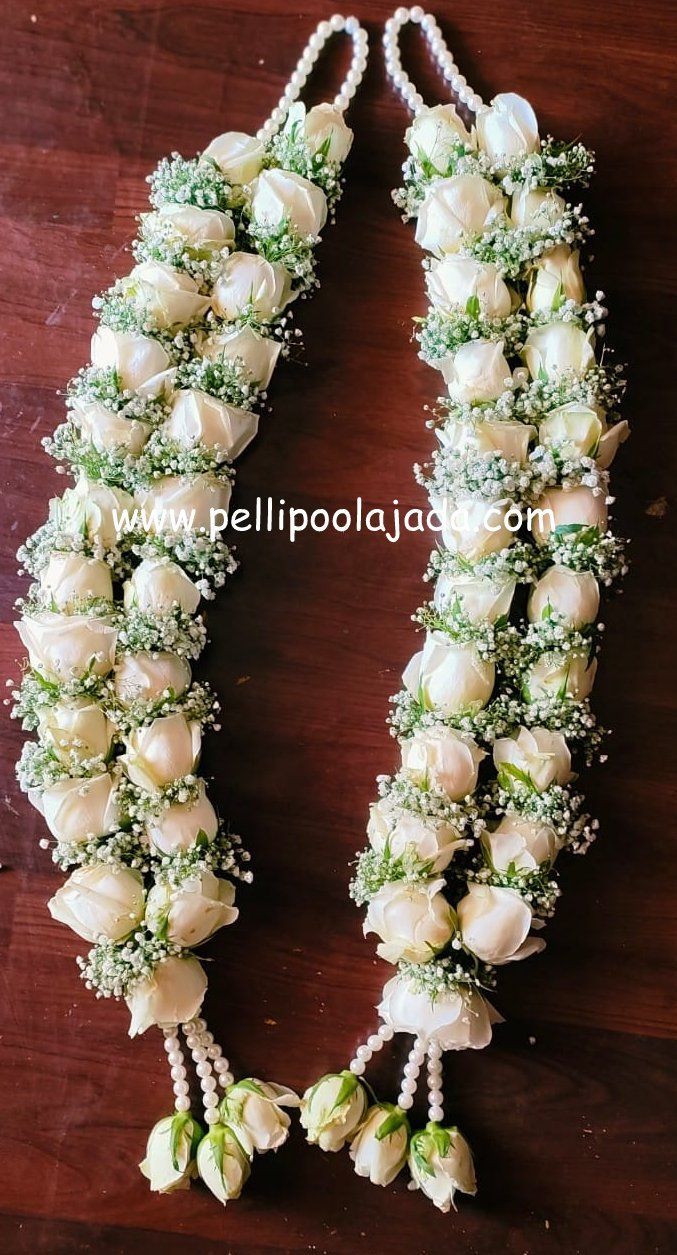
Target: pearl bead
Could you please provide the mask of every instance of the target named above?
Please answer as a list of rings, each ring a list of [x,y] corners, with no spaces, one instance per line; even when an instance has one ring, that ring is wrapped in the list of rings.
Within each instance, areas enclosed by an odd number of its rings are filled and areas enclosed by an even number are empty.
[[[188,1112],[190,1109],[190,1100],[188,1096],[181,1095],[176,1098],[175,1104],[175,1110],[179,1112]]]
[[[417,1086],[416,1078],[406,1076],[402,1083],[401,1090],[402,1094],[415,1094]]]
[[[180,1049],[180,1041],[175,1035],[171,1034],[164,1038],[164,1048],[167,1053]]]
[[[344,19],[342,15],[337,13],[333,15],[330,19],[330,24],[332,29],[336,32],[343,30],[344,26]]]
[[[207,1021],[201,1017],[194,1020],[195,1031],[199,1034],[204,1033],[207,1029]]]
[[[198,1063],[196,1070],[197,1075],[202,1078],[211,1075],[211,1065],[206,1061]]]
[[[220,1117],[218,1110],[210,1108],[204,1112],[204,1118],[207,1125],[213,1125],[219,1123]]]
[[[201,1088],[204,1094],[215,1092],[217,1086],[217,1080],[212,1076],[202,1078],[201,1083]]]
[[[368,1045],[364,1044],[359,1046],[356,1052],[356,1057],[366,1062],[370,1061],[372,1054],[372,1050]]]
[[[373,1053],[383,1048],[384,1042],[380,1035],[377,1032],[369,1036],[367,1040],[367,1045]]]
[[[218,1107],[220,1100],[218,1094],[209,1092],[203,1095],[203,1103],[206,1111]]]
[[[392,1026],[384,1023],[378,1028],[378,1035],[382,1038],[384,1042],[390,1041],[394,1035],[394,1030]]]
[[[189,1033],[186,1037],[186,1044],[188,1048],[192,1050],[196,1048],[199,1044],[199,1040],[197,1036],[193,1033]]]
[[[413,7],[410,11],[410,15],[411,21],[416,23],[420,23],[425,15],[422,7],[417,5]]]
[[[219,1075],[218,1081],[224,1090],[234,1083],[234,1075],[230,1072],[226,1072]]]
[[[440,1123],[444,1117],[443,1109],[441,1105],[434,1104],[429,1107],[429,1120],[432,1122]]]
[[[228,1071],[229,1067],[229,1060],[224,1057],[220,1057],[214,1060],[214,1068],[218,1073],[222,1073]]]
[[[221,1053],[221,1048],[217,1043],[207,1046],[207,1054],[209,1059],[214,1061],[218,1059]]]
[[[180,1050],[172,1050],[168,1055],[168,1062],[171,1066],[180,1065],[183,1061],[183,1056]]]
[[[173,1089],[176,1096],[187,1095],[189,1092],[189,1083],[185,1080],[179,1080],[174,1083]]]
[[[349,1066],[352,1073],[357,1076],[362,1075],[365,1071],[365,1063],[358,1059],[353,1059]]]
[[[331,27],[329,21],[321,21],[317,28],[317,33],[321,40],[326,41],[331,33]]]
[[[187,1074],[185,1066],[176,1065],[171,1068],[170,1074],[173,1081],[178,1081],[185,1080]]]
[[[359,31],[358,19],[352,15],[345,21],[345,29],[348,34],[353,35]]]
[[[398,1106],[403,1110],[409,1110],[413,1105],[414,1100],[412,1095],[408,1094],[402,1094],[398,1100]]]
[[[443,1094],[441,1089],[437,1088],[434,1088],[429,1090],[429,1097],[430,1103],[436,1105],[440,1105],[443,1101]]]

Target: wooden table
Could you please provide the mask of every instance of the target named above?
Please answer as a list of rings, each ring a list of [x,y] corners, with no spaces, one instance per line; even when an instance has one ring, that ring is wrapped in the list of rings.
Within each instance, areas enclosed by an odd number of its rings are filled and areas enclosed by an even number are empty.
[[[598,151],[599,173],[587,202],[598,233],[595,280],[608,294],[611,338],[632,369],[627,413],[635,430],[614,474],[620,527],[632,536],[635,561],[623,599],[612,603],[596,701],[602,720],[615,728],[609,765],[585,781],[604,833],[588,857],[566,866],[564,896],[543,958],[502,971],[498,1004],[507,1018],[490,1049],[450,1061],[448,1106],[475,1147],[482,1192],[445,1218],[402,1184],[383,1192],[356,1178],[347,1155],[324,1155],[305,1144],[298,1129],[280,1156],[261,1158],[243,1198],[224,1213],[202,1188],[164,1198],[151,1195],[136,1168],[149,1127],[170,1105],[159,1034],[128,1042],[124,1007],[95,1001],[81,986],[73,958],[83,948],[44,909],[59,876],[38,844],[42,824],[13,783],[20,731],[2,720],[3,1087],[0,1246],[10,1253],[284,1251],[410,1255],[437,1251],[635,1255],[669,1250],[674,1108],[675,800],[668,767],[675,699],[668,680],[676,626],[667,591],[676,556],[669,537],[675,287],[670,271],[676,155],[667,130],[673,104],[670,4],[496,1],[437,7],[463,70],[483,96],[515,89],[533,101],[545,132],[582,138]],[[241,921],[211,945],[209,1016],[238,1068],[303,1088],[323,1071],[344,1065],[370,1025],[385,973],[347,895],[350,859],[360,845],[375,774],[392,769],[397,754],[384,726],[388,698],[415,643],[409,616],[418,603],[428,540],[412,534],[396,545],[365,535],[241,536],[242,573],[208,616],[213,640],[202,667],[224,698],[224,727],[205,755],[218,803],[244,835],[255,859],[256,885],[241,895]],[[11,628],[16,544],[43,520],[48,496],[64,487],[39,444],[63,411],[56,392],[87,358],[91,297],[128,266],[123,250],[147,194],[143,176],[171,149],[191,154],[224,128],[255,130],[274,103],[313,24],[329,10],[317,0],[292,11],[280,0],[252,4],[9,0],[2,5],[2,363],[3,675],[15,675],[19,646]],[[419,253],[389,200],[401,163],[406,114],[385,80],[379,38],[390,4],[363,0],[358,11],[369,24],[373,59],[350,119],[356,133],[343,204],[321,250],[322,290],[301,312],[306,362],[280,370],[260,440],[243,461],[236,488],[241,505],[269,495],[303,507],[423,502],[409,469],[430,448],[421,407],[435,395],[431,376],[410,343],[410,318],[423,308]],[[407,55],[432,100],[444,96],[413,35]],[[338,56],[320,63],[313,99],[332,94],[339,76]],[[404,1038],[375,1069],[383,1093],[392,1093]]]

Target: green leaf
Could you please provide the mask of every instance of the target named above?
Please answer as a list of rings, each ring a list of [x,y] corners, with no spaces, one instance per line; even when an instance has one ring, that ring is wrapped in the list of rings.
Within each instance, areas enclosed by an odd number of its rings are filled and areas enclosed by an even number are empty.
[[[532,779],[529,774],[511,763],[502,763],[498,771],[499,781],[504,788],[510,789],[511,780],[517,781],[525,785],[529,790],[534,791],[535,787]]]
[[[471,318],[475,319],[479,318],[481,311],[480,302],[477,295],[471,295],[466,302],[466,312]]]
[[[176,1172],[181,1170],[178,1158],[179,1144],[182,1136],[186,1130],[186,1126],[190,1120],[190,1116],[186,1113],[180,1113],[173,1118],[171,1126],[170,1141],[170,1153],[173,1166]]]
[[[376,1140],[380,1142],[386,1138],[391,1136],[400,1129],[405,1126],[409,1129],[408,1119],[402,1110],[397,1108],[392,1108],[375,1133]]]

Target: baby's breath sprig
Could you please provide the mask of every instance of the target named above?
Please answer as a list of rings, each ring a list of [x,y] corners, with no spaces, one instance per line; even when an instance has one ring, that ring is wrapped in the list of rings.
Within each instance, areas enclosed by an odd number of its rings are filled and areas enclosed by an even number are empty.
[[[628,569],[626,553],[627,541],[608,530],[602,533],[598,527],[575,524],[558,525],[550,535],[542,555],[544,565],[554,563],[565,566],[577,572],[591,572],[602,585],[608,586],[625,575]]]
[[[465,238],[461,250],[464,254],[482,262],[495,265],[504,277],[512,279],[522,278],[538,258],[558,245],[565,244],[571,247],[579,245],[592,235],[592,230],[581,206],[567,205],[560,218],[551,223],[517,227],[508,223],[503,223],[491,228],[479,236]]]
[[[138,606],[131,606],[118,612],[117,621],[118,632],[117,647],[119,654],[142,652],[170,652],[186,659],[193,660],[199,657],[207,641],[206,627],[202,615],[191,615],[177,606],[161,612],[142,611]]]
[[[42,444],[47,454],[56,460],[68,463],[75,476],[83,472],[90,481],[99,481],[111,486],[123,488],[132,492],[140,482],[138,458],[126,452],[122,447],[100,450],[89,441],[83,438],[77,425],[70,420],[56,427],[52,436],[43,438]]]
[[[547,862],[541,864],[537,869],[532,871],[517,869],[512,865],[505,871],[498,871],[490,863],[483,860],[469,870],[467,878],[469,882],[510,889],[517,893],[529,904],[536,915],[543,918],[550,918],[554,913],[561,891],[556,877],[552,875]]]
[[[441,574],[483,580],[489,580],[499,583],[507,579],[515,579],[518,583],[531,584],[535,582],[540,572],[541,560],[538,550],[531,542],[518,540],[509,547],[473,560],[451,550],[439,548],[432,551],[424,578],[427,581],[435,581]]]
[[[414,471],[416,480],[434,497],[449,495],[455,501],[471,498],[479,498],[489,501],[504,499],[522,502],[535,501],[542,495],[547,482],[536,464],[508,461],[500,452],[476,453],[469,450],[461,451],[450,447],[434,450],[431,463],[424,467],[416,465]]]
[[[525,335],[525,317],[519,313],[511,314],[504,318],[486,318],[480,313],[478,297],[474,297],[469,300],[467,309],[458,308],[451,311],[431,308],[425,317],[414,319],[416,338],[420,346],[420,357],[435,368],[440,360],[452,354],[462,345],[473,340],[503,340],[506,354],[512,356],[519,352],[523,346]]]
[[[356,863],[357,870],[349,888],[350,896],[358,906],[364,905],[387,883],[402,881],[413,884],[428,879],[432,873],[433,862],[421,860],[414,846],[408,846],[402,854],[393,857],[388,844],[383,851],[376,851],[369,846],[358,855]]]
[[[199,443],[188,449],[181,446],[174,440],[161,431],[156,431],[151,437],[136,461],[135,473],[140,483],[149,483],[153,480],[167,475],[188,476],[207,473],[217,474],[222,478],[233,480],[236,474],[229,462],[225,451]]]
[[[132,245],[133,255],[138,262],[155,261],[163,263],[188,274],[197,282],[202,293],[208,296],[230,254],[230,247],[226,244],[221,247],[192,245],[181,232],[174,227],[170,219],[153,213],[142,214],[140,220],[141,226],[139,238]]]
[[[434,1005],[437,998],[447,993],[454,993],[473,990],[489,990],[494,988],[496,984],[495,968],[478,960],[459,945],[453,954],[421,964],[402,962],[398,964],[398,971],[415,993],[426,994]]]
[[[136,831],[120,830],[106,837],[97,839],[89,839],[83,842],[59,842],[52,847],[52,861],[63,871],[68,871],[76,867],[107,865],[113,868],[124,865],[145,875],[149,873],[151,868],[150,854],[147,841]]]
[[[132,937],[121,943],[102,940],[91,949],[86,958],[78,957],[77,961],[85,986],[95,992],[97,998],[121,998],[129,996],[137,984],[152,977],[157,965],[168,957],[191,953],[175,943],[143,929],[135,932]]]
[[[226,543],[218,539],[212,540],[207,533],[182,531],[177,533],[163,531],[156,534],[144,534],[143,538],[134,538],[131,547],[132,554],[139,558],[168,557],[180,565],[193,580],[202,597],[209,600],[214,598],[215,593],[237,569],[238,564],[233,551]]]
[[[148,822],[161,816],[164,810],[177,803],[183,804],[195,802],[199,797],[203,783],[196,775],[190,774],[176,779],[161,788],[149,791],[136,785],[127,777],[121,777],[117,791],[117,798],[121,810],[126,816],[132,828],[138,832],[143,831]]]
[[[429,602],[420,607],[412,616],[412,620],[428,631],[441,631],[456,645],[474,644],[481,656],[486,659],[494,658],[497,651],[497,630],[504,626],[506,621],[502,620],[494,624],[486,620],[472,621],[464,611],[460,597],[454,597],[442,609],[437,607],[434,602]]]
[[[257,252],[269,262],[282,264],[293,277],[297,289],[306,292],[320,285],[315,272],[316,262],[314,251],[319,239],[313,236],[300,236],[291,226],[288,218],[284,218],[279,223],[269,224],[251,220],[248,227],[248,234]]]
[[[588,487],[595,495],[604,495],[608,494],[609,472],[598,466],[594,458],[590,456],[571,456],[565,445],[555,443],[549,446],[537,445],[529,454],[529,462],[543,488],[555,486],[567,489],[580,486]]]
[[[208,158],[186,159],[176,152],[168,158],[163,158],[147,180],[150,185],[150,201],[156,209],[168,204],[194,205],[202,208],[226,211],[237,205],[241,198],[228,182],[216,164]]]
[[[249,866],[251,856],[244,847],[240,836],[229,831],[222,825],[214,838],[210,840],[202,830],[198,835],[194,843],[187,849],[164,855],[152,854],[156,881],[176,887],[192,877],[208,871],[229,876],[244,883],[251,883],[253,876]]]
[[[384,775],[377,777],[379,797],[394,807],[399,807],[422,818],[450,824],[462,834],[473,835],[482,828],[477,800],[470,795],[461,801],[452,801],[446,793],[438,786],[429,781],[424,784],[416,784],[405,772],[401,771],[390,776]]]
[[[67,385],[66,404],[70,407],[76,404],[99,403],[114,413],[119,414],[130,420],[136,419],[155,427],[165,420],[169,412],[166,399],[163,394],[153,397],[147,397],[136,391],[123,388],[119,373],[113,368],[105,368],[90,366],[81,369]]]
[[[264,395],[250,377],[242,359],[230,360],[226,359],[213,361],[205,358],[194,358],[180,365],[177,372],[176,389],[196,389],[207,393],[226,403],[249,410],[253,409],[258,397]]]
[[[595,154],[579,141],[569,142],[556,141],[552,136],[548,136],[541,142],[540,149],[536,152],[518,156],[511,160],[508,171],[502,174],[500,182],[507,194],[512,195],[523,186],[529,189],[548,188],[561,190],[576,183],[587,187],[594,172]]]
[[[555,831],[562,847],[566,846],[576,853],[584,853],[595,838],[599,827],[598,821],[584,812],[585,799],[582,794],[572,792],[568,787],[554,784],[539,792],[532,783],[516,776],[501,768],[496,779],[490,783],[485,795],[485,803],[489,810],[499,814],[515,812],[524,817],[551,826]]]
[[[589,408],[602,408],[606,414],[615,412],[622,399],[626,385],[623,365],[608,363],[592,366],[583,376],[569,370],[564,370],[553,379],[541,378],[535,379],[515,389],[513,411],[515,416],[527,422],[537,421],[553,409],[573,402]]]
[[[63,749],[57,754],[53,746],[39,741],[25,741],[20,757],[15,766],[17,780],[22,791],[43,790],[60,780],[70,778],[88,778],[100,774],[106,770],[107,760],[103,754],[87,758],[83,757],[76,748]]]
[[[293,120],[291,125],[284,127],[269,143],[266,161],[267,167],[278,167],[297,174],[313,182],[324,191],[327,200],[328,210],[333,210],[343,191],[343,180],[341,176],[341,166],[329,159],[331,137],[327,138],[317,150],[313,151],[305,139],[302,120]]]
[[[393,203],[401,210],[403,222],[417,216],[423,200],[432,187],[443,179],[462,174],[473,174],[491,178],[492,165],[487,156],[459,138],[458,142],[449,149],[447,162],[444,168],[438,168],[421,149],[407,158],[402,167],[404,177],[403,186],[392,192]]]
[[[213,727],[216,731],[220,709],[220,705],[211,686],[206,682],[196,681],[184,693],[177,695],[171,688],[154,701],[144,701],[140,697],[129,703],[121,704],[114,694],[102,703],[107,717],[113,723],[120,734],[124,735],[156,719],[179,713],[189,722],[198,722],[202,728]]]
[[[12,696],[15,703],[11,711],[11,718],[22,721],[22,728],[28,732],[36,729],[44,713],[59,701],[72,697],[88,697],[97,702],[103,702],[112,689],[110,681],[94,674],[86,674],[75,680],[61,683],[49,680],[34,670],[28,669],[24,672],[18,688],[13,689]]]

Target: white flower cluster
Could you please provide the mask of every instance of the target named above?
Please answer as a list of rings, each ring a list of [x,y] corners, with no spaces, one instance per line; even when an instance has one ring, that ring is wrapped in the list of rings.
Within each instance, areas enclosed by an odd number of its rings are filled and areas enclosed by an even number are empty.
[[[435,598],[414,617],[427,629],[423,647],[407,664],[393,722],[402,743],[398,775],[383,782],[369,817],[367,850],[360,856],[351,894],[366,910],[364,933],[376,935],[378,956],[399,968],[383,990],[380,1030],[359,1047],[348,1072],[323,1079],[305,1095],[301,1114],[310,1139],[331,1150],[350,1140],[356,1170],[383,1185],[408,1161],[414,1183],[446,1210],[456,1189],[475,1193],[471,1155],[458,1130],[443,1127],[440,1053],[487,1046],[498,1016],[484,994],[495,985],[495,969],[542,951],[541,930],[560,893],[551,871],[563,846],[585,849],[596,829],[582,811],[583,799],[569,790],[576,740],[597,742],[587,699],[594,683],[600,588],[621,566],[608,529],[607,470],[628,428],[598,403],[584,404],[582,384],[598,368],[594,328],[601,315],[599,299],[587,306],[578,249],[552,232],[567,210],[530,104],[516,95],[503,95],[478,115],[477,129],[469,133],[451,105],[419,110],[407,134],[410,208],[417,216],[416,239],[429,256],[425,271],[431,309],[422,323],[423,356],[442,373],[449,394],[436,429],[441,447],[430,472],[420,476],[442,520],[442,546],[431,564]],[[415,1036],[397,1106],[370,1106],[359,1079],[372,1055],[395,1032]],[[428,1054],[429,1125],[411,1134],[407,1120],[424,1055]],[[534,508],[532,529],[510,527],[510,511],[530,503]],[[606,395],[604,376],[595,376],[596,397]],[[528,179],[519,180],[520,162],[528,163]],[[567,566],[562,545],[577,558]],[[500,225],[503,251],[495,247]],[[567,160],[558,165],[566,182]]]

